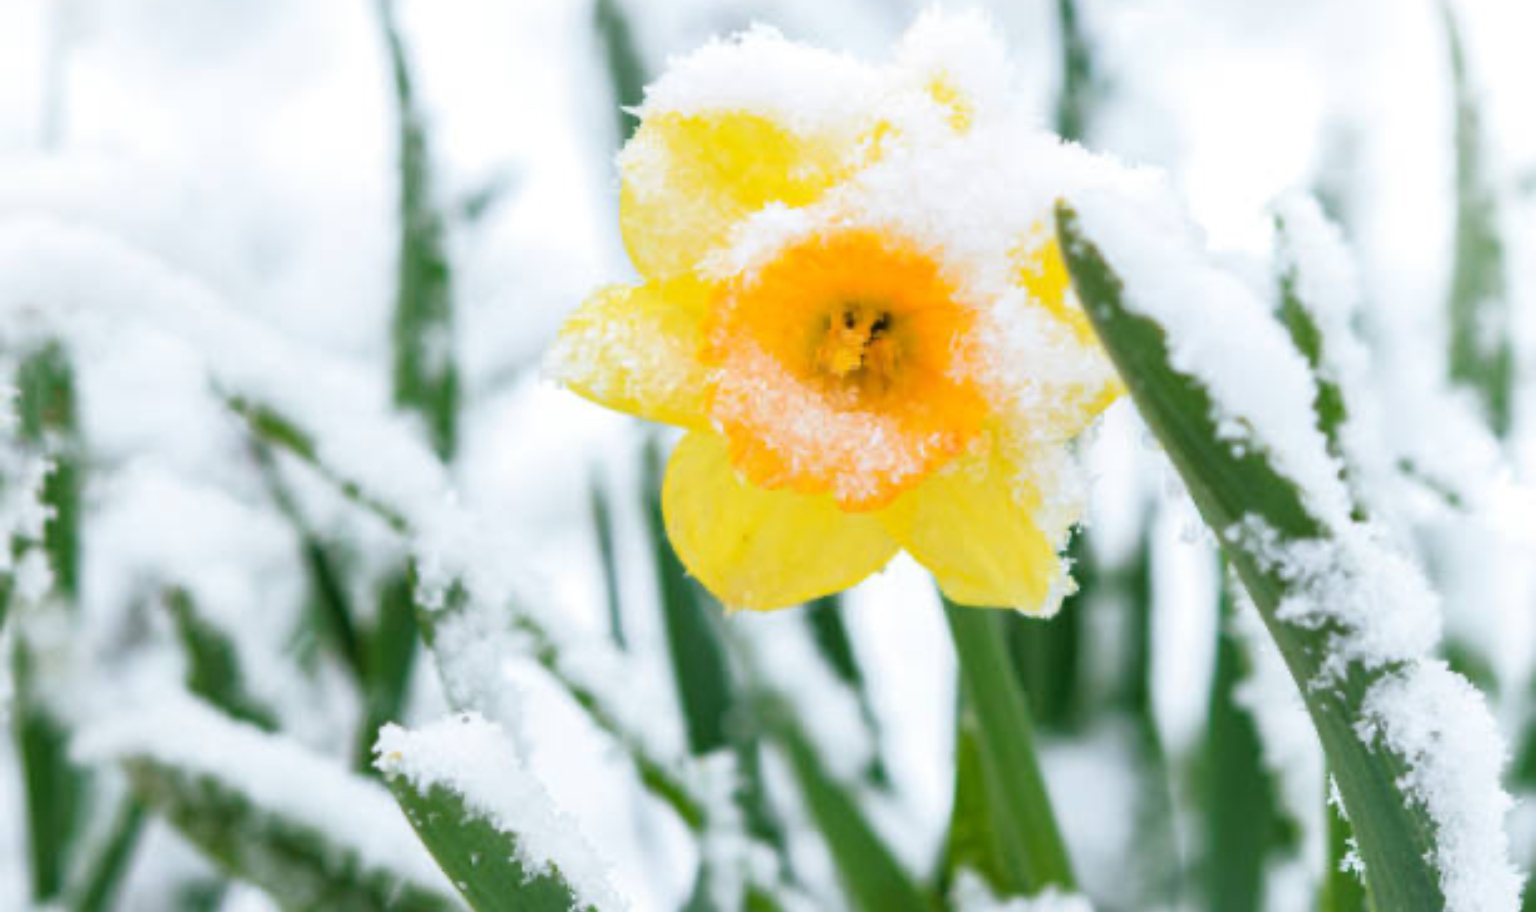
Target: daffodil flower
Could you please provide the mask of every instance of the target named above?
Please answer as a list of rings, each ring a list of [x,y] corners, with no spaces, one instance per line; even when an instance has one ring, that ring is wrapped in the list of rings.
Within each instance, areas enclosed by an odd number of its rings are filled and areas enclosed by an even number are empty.
[[[662,493],[667,532],[685,566],[730,608],[769,609],[790,606],[855,585],[905,550],[932,572],[947,597],[961,603],[1052,613],[1072,584],[1059,554],[1082,511],[1084,484],[1072,442],[1120,391],[1071,290],[1049,223],[1050,207],[1080,156],[1020,117],[1004,51],[979,18],[929,15],[910,30],[891,62],[878,66],[792,43],[765,28],[707,46],[674,64],[647,92],[639,127],[620,155],[622,237],[642,281],[600,289],[568,319],[549,357],[548,371],[570,389],[604,406],[687,429],[669,462]]]

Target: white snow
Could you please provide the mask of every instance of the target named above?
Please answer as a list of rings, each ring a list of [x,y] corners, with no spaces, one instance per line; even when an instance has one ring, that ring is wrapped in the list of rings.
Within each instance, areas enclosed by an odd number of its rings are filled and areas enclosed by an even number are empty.
[[[1000,899],[993,894],[982,879],[970,871],[963,871],[951,892],[951,899],[957,912],[1093,912],[1093,907],[1087,899],[1077,894],[1063,892],[1053,887],[1035,896]]]
[[[135,695],[112,712],[104,712],[76,736],[71,753],[80,761],[97,762],[142,758],[194,777],[206,777],[246,797],[253,804],[314,831],[341,850],[354,852],[366,868],[399,876],[450,895],[451,887],[417,840],[394,801],[383,788],[348,771],[336,761],[313,754],[285,737],[267,734],[252,726],[232,720],[184,693],[161,689]]]
[[[498,726],[471,712],[444,719],[413,731],[392,724],[381,731],[376,750],[378,768],[387,775],[403,777],[420,793],[438,786],[459,796],[468,810],[514,840],[517,862],[531,875],[557,872],[583,906],[601,910],[628,908],[607,884],[606,868],[580,834],[575,822],[556,808],[547,792],[525,769],[514,746]]]
[[[1103,190],[1071,196],[1085,234],[1125,283],[1124,305],[1131,311],[1152,319],[1166,330],[1172,367],[1200,380],[1209,392],[1221,436],[1238,450],[1252,446],[1270,454],[1279,472],[1296,483],[1314,516],[1327,524],[1348,516],[1349,505],[1336,462],[1329,457],[1321,433],[1310,419],[1316,390],[1308,365],[1269,310],[1242,282],[1212,264],[1203,240],[1174,203],[1164,200],[1158,205],[1141,204],[1120,192]]]
[[[1482,694],[1438,660],[1419,660],[1377,682],[1367,694],[1357,731],[1365,742],[1382,744],[1407,760],[1408,767],[1398,784],[1411,796],[1422,803],[1435,825],[1435,861],[1449,912],[1507,912],[1518,908],[1523,876],[1511,863],[1504,822],[1513,800],[1498,786],[1508,752]]]

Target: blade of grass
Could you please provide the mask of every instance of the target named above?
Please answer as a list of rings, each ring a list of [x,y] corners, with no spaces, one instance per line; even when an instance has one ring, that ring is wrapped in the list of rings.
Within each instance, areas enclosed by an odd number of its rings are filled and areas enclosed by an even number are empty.
[[[692,784],[682,777],[671,762],[653,753],[640,733],[630,730],[617,713],[607,706],[601,696],[574,678],[564,666],[558,642],[534,617],[514,606],[506,606],[507,626],[525,637],[531,656],[586,714],[596,727],[613,737],[633,764],[640,780],[647,790],[672,808],[690,830],[701,830],[705,822],[704,803]],[[403,512],[374,495],[340,469],[321,461],[311,433],[268,406],[237,396],[225,396],[224,401],[233,413],[244,419],[250,432],[260,440],[297,458],[347,499],[404,538],[411,539],[415,533]],[[444,606],[417,605],[417,618],[423,640],[431,649],[438,628],[450,622],[467,607],[468,596],[461,587],[452,589]],[[455,710],[475,710],[476,706],[454,705]]]
[[[1346,863],[1354,851],[1352,828],[1332,801],[1327,801],[1325,809],[1327,844],[1326,863],[1318,901],[1318,912],[1370,912],[1371,907],[1366,888],[1358,872],[1349,869]]]
[[[1121,300],[1123,284],[1081,230],[1075,213],[1063,203],[1058,209],[1057,227],[1075,287],[1099,336],[1128,385],[1138,407],[1177,468],[1206,522],[1219,535],[1250,513],[1258,515],[1286,541],[1327,539],[1331,533],[1308,512],[1295,485],[1271,467],[1263,453],[1250,448],[1236,453],[1221,437],[1214,421],[1209,393],[1197,380],[1172,368],[1163,331],[1155,322],[1129,311]],[[1423,806],[1404,793],[1405,761],[1390,750],[1366,743],[1353,722],[1361,718],[1366,691],[1389,670],[1349,665],[1336,689],[1312,688],[1327,657],[1327,629],[1306,629],[1282,621],[1276,614],[1292,583],[1250,546],[1228,542],[1227,551],[1303,693],[1360,840],[1372,894],[1381,908],[1406,911],[1443,909],[1445,903],[1434,866],[1434,827]]]
[[[70,912],[107,912],[114,907],[137,846],[144,831],[147,815],[144,807],[135,797],[129,796],[122,801],[111,830],[101,848],[90,860],[78,886],[73,890],[68,906]]]
[[[173,588],[164,593],[162,601],[171,617],[187,663],[185,683],[189,691],[207,700],[233,717],[246,721],[266,731],[275,731],[279,725],[272,710],[247,691],[237,648],[224,632],[200,616],[191,594],[184,589]]]
[[[617,113],[616,134],[620,146],[629,138],[639,121],[630,110],[642,104],[644,87],[646,81],[644,68],[635,45],[627,13],[617,0],[596,0],[594,7],[594,23],[603,46],[609,79],[616,102],[615,109]]]
[[[963,689],[979,723],[979,746],[985,791],[995,808],[994,820],[1012,883],[1033,894],[1051,886],[1074,891],[1076,882],[1036,758],[1032,727],[1025,698],[1007,657],[1000,618],[994,610],[959,607],[946,600],[944,607],[959,661]]]
[[[1278,786],[1263,762],[1263,749],[1254,720],[1236,698],[1238,686],[1249,674],[1244,648],[1232,625],[1235,608],[1229,582],[1224,582],[1220,595],[1216,661],[1210,696],[1203,770],[1206,851],[1203,874],[1207,907],[1215,912],[1256,912],[1264,908],[1266,870],[1271,854],[1288,841],[1284,816],[1278,804]]]
[[[994,821],[996,807],[988,798],[982,761],[980,724],[962,686],[957,694],[954,796],[939,879],[939,893],[947,895],[962,872],[973,872],[984,880],[995,896],[1023,895],[1027,886],[1015,876],[1006,859],[1004,847]]]
[[[589,506],[601,565],[610,636],[620,649],[627,648],[623,619],[622,597],[618,572],[614,524],[608,491],[595,472],[589,481]]]
[[[702,755],[728,746],[732,740],[728,731],[736,689],[719,628],[718,611],[702,599],[667,539],[661,508],[662,459],[653,439],[645,448],[643,456],[645,518],[656,569],[662,612],[677,693],[681,702],[692,754]]]
[[[1061,50],[1061,77],[1055,117],[1056,132],[1064,139],[1081,142],[1085,140],[1091,121],[1092,109],[1099,91],[1092,56],[1082,24],[1076,0],[1057,0],[1057,14],[1058,34]]]
[[[539,844],[526,828],[560,826],[555,809],[534,783],[518,781],[529,775],[500,729],[480,717],[464,716],[411,732],[394,726],[383,733],[378,744],[377,768],[415,831],[454,886],[476,912],[597,912],[561,867],[571,865],[570,857],[530,857],[530,849]],[[560,840],[562,848],[579,851],[583,847]],[[554,833],[542,832],[544,852]],[[495,771],[493,782],[485,782],[487,769]],[[516,810],[524,819],[507,819]]]
[[[360,727],[355,760],[357,769],[372,774],[372,753],[380,731],[388,723],[401,721],[417,650],[418,624],[412,574],[408,568],[386,579],[380,592],[377,619],[367,638],[367,652],[364,718]]]
[[[763,709],[776,741],[783,749],[807,809],[825,839],[850,906],[863,912],[932,912],[927,899],[872,826],[852,794],[826,770],[813,745],[795,723],[786,707],[770,706]]]
[[[759,725],[750,706],[743,701],[721,630],[721,606],[689,577],[667,536],[660,504],[664,467],[654,438],[642,453],[643,503],[648,541],[654,560],[672,669],[693,755],[700,756],[728,748],[736,754],[739,778],[735,799],[750,834],[773,848],[786,868],[789,860],[781,823],[768,800],[761,769]],[[700,880],[707,880],[711,872],[703,871]]]
[[[424,119],[417,102],[410,63],[396,18],[394,0],[378,0],[378,16],[388,53],[399,123],[400,235],[396,297],[393,321],[393,384],[396,404],[421,416],[434,449],[443,459],[451,458],[456,446],[460,391],[458,370],[454,356],[453,291],[444,217],[432,195],[432,163]]]
[[[64,889],[82,819],[88,781],[85,772],[70,762],[67,751],[68,729],[51,708],[39,677],[39,658],[24,629],[18,631],[11,654],[14,689],[12,727],[24,781],[32,896],[39,904],[58,898]],[[79,584],[79,539],[81,474],[74,375],[65,350],[57,343],[48,343],[26,357],[17,372],[19,426],[23,442],[51,456],[53,465],[42,487],[42,502],[52,513],[43,533],[43,545],[52,574],[54,603],[43,610],[73,612]]]
[[[881,788],[889,788],[891,781],[879,747],[881,743],[880,727],[843,614],[843,598],[835,594],[818,599],[804,608],[801,615],[806,621],[819,654],[834,674],[854,695],[858,703],[861,719],[875,749],[872,754],[866,775],[872,785]]]
[[[1498,200],[1482,122],[1483,114],[1471,71],[1460,26],[1451,2],[1444,0],[1441,5],[1450,64],[1455,108],[1456,212],[1452,274],[1448,304],[1451,335],[1449,357],[1450,379],[1472,391],[1482,407],[1486,420],[1498,436],[1507,437],[1512,421],[1515,371],[1505,247],[1499,224]]]
[[[245,795],[214,777],[142,757],[126,759],[125,768],[139,797],[232,876],[250,882],[268,893],[285,909],[348,912],[456,912],[458,904],[433,890],[407,881],[397,872],[368,867],[354,847],[339,844],[324,833],[252,803]]]

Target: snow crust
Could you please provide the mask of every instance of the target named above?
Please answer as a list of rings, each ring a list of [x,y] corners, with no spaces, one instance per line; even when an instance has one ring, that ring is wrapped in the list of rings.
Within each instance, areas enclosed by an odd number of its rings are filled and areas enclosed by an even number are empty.
[[[391,724],[382,729],[376,748],[376,766],[387,775],[403,777],[420,793],[439,786],[461,797],[468,811],[514,839],[518,864],[531,875],[559,873],[583,906],[603,910],[628,908],[607,883],[607,868],[582,837],[574,821],[559,810],[541,784],[526,770],[510,738],[494,723],[475,713],[463,713],[413,731]]]

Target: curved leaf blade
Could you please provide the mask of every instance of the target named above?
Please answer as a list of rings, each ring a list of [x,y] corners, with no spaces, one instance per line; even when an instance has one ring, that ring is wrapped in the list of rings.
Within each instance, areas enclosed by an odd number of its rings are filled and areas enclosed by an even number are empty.
[[[1263,453],[1253,447],[1235,451],[1218,434],[1209,393],[1197,379],[1172,367],[1165,332],[1155,321],[1128,310],[1123,300],[1124,284],[1082,230],[1076,212],[1064,203],[1058,205],[1057,226],[1074,285],[1100,338],[1126,382],[1141,413],[1178,470],[1207,525],[1220,534],[1247,515],[1256,514],[1285,541],[1331,539],[1331,531],[1310,514],[1296,485],[1273,467]],[[1434,826],[1424,807],[1404,793],[1405,761],[1388,749],[1366,743],[1356,728],[1368,688],[1386,672],[1349,665],[1334,688],[1312,688],[1327,657],[1327,629],[1308,629],[1286,623],[1276,613],[1294,583],[1243,543],[1227,542],[1225,549],[1302,691],[1359,839],[1372,897],[1380,909],[1438,912],[1446,907],[1434,862]]]

